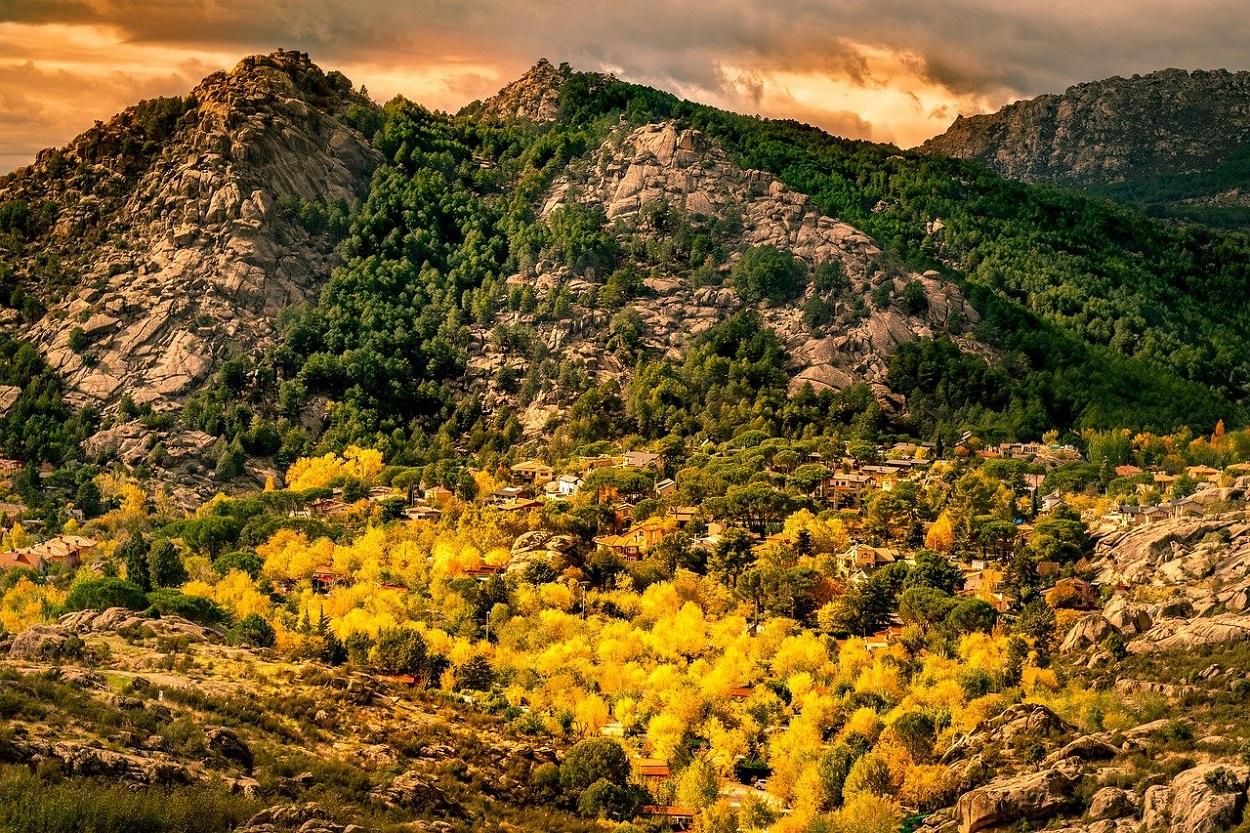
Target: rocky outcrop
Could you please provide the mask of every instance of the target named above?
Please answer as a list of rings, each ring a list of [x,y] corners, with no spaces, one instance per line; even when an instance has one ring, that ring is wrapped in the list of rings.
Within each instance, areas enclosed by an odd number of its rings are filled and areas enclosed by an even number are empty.
[[[467,113],[476,111],[480,118],[496,120],[526,120],[538,123],[554,121],[558,116],[560,94],[566,79],[565,74],[544,58],[522,76],[504,87],[495,95],[483,101],[475,108],[466,108]]]
[[[886,408],[897,411],[903,403],[883,386],[889,357],[899,345],[917,338],[948,334],[963,348],[989,357],[991,353],[968,334],[980,317],[957,288],[936,272],[908,273],[887,265],[876,242],[854,226],[825,215],[809,197],[791,190],[766,172],[739,168],[717,143],[701,132],[665,121],[616,133],[587,159],[576,162],[553,185],[542,201],[540,214],[547,219],[563,206],[577,204],[602,207],[614,235],[656,241],[665,233],[650,223],[653,210],[671,210],[702,223],[719,223],[734,230],[726,242],[730,255],[715,267],[716,279],[706,286],[670,266],[657,265],[646,283],[647,290],[629,303],[642,322],[642,344],[679,361],[692,339],[745,306],[735,289],[720,284],[743,249],[765,245],[793,253],[811,267],[830,262],[839,265],[850,286],[834,304],[834,320],[814,327],[804,320],[803,304],[816,293],[809,285],[794,302],[756,305],[765,323],[777,333],[791,358],[791,392],[809,384],[818,391],[868,381]],[[617,378],[628,373],[603,346],[612,313],[599,309],[577,309],[572,321],[534,322],[554,356],[583,366],[593,378]],[[605,276],[575,272],[560,264],[544,262],[508,280],[514,285],[532,287],[540,301],[559,288],[575,298],[595,288]],[[495,373],[505,359],[493,353],[487,328],[477,338],[483,352],[469,361],[479,378]],[[521,423],[540,430],[555,413],[544,400],[519,404],[530,410]],[[924,302],[908,311],[897,299],[907,284],[916,284],[923,292]],[[864,301],[888,284],[896,300],[878,307]]]
[[[354,824],[344,824],[336,822],[330,812],[317,804],[309,802],[302,804],[277,805],[258,812],[237,829],[235,833],[274,833],[274,831],[293,831],[297,830],[301,833],[366,833],[366,829]]]
[[[1250,640],[1250,614],[1221,614],[1208,618],[1199,618],[1190,620],[1172,619],[1163,621],[1129,643],[1128,650],[1133,653],[1156,653],[1165,651],[1180,650],[1223,643]]]
[[[312,298],[334,262],[333,241],[325,232],[301,224],[291,206],[347,204],[362,196],[380,156],[352,123],[351,112],[373,107],[340,75],[323,73],[303,53],[283,52],[244,59],[232,71],[212,74],[180,101],[159,135],[144,131],[144,111],[135,108],[88,132],[60,151],[42,153],[35,165],[0,183],[0,199],[49,200],[57,217],[29,247],[31,256],[18,265],[24,277],[36,283],[39,260],[54,256],[72,287],[67,295],[51,297],[47,314],[26,333],[66,378],[76,403],[110,406],[126,394],[159,410],[177,407],[227,354],[258,351],[273,341],[279,311]]]
[[[1026,821],[1036,821],[1048,819],[1073,806],[1076,800],[1074,792],[1081,775],[1080,763],[1074,760],[1065,760],[1051,768],[1000,779],[961,795],[956,804],[960,833],[971,833]]]
[[[1101,613],[1094,613],[1083,616],[1072,625],[1061,644],[1059,649],[1060,653],[1071,653],[1084,650],[1098,645],[1109,636],[1119,633],[1118,629],[1113,625]]]
[[[1070,737],[1074,728],[1045,705],[1033,703],[1021,703],[1012,706],[977,725],[974,730],[958,738],[943,756],[942,763],[949,764],[965,759],[991,745],[1021,748],[1047,742],[1053,742]]]
[[[1091,799],[1087,813],[1087,817],[1092,821],[1119,819],[1135,815],[1137,809],[1133,794],[1123,789],[1112,787],[1104,787],[1095,792]]]
[[[220,641],[223,635],[221,631],[195,623],[175,615],[152,618],[128,609],[116,607],[102,611],[86,610],[65,614],[55,623],[34,626],[16,636],[9,647],[9,656],[16,659],[40,659],[47,660],[71,658],[83,655],[85,649],[82,636],[129,631],[147,632],[152,635],[181,637],[196,642]]]
[[[1157,785],[1147,788],[1143,798],[1142,826],[1144,831],[1166,831],[1170,833],[1214,833],[1230,829],[1240,822],[1246,802],[1246,792],[1250,779],[1250,770],[1243,766],[1208,764],[1194,767],[1178,774],[1169,785]]]
[[[457,805],[448,795],[429,775],[416,770],[411,770],[396,777],[387,786],[376,791],[372,794],[375,799],[389,807],[417,810],[423,813],[447,814],[457,810]]]
[[[945,133],[926,142],[921,149],[928,153],[976,160],[1009,177],[1028,181],[1049,180],[1083,185],[1110,183],[1162,173],[1201,171],[1215,166],[1236,148],[1250,140],[1250,72],[1168,70],[1143,75],[1079,84],[1058,95],[1046,95],[1008,105],[996,113],[957,119]]]

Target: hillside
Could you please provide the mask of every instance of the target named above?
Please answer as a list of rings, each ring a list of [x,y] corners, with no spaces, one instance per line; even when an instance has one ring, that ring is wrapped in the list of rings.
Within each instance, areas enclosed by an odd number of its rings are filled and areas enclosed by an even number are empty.
[[[256,354],[274,342],[279,312],[310,299],[328,275],[350,206],[364,191],[378,157],[358,128],[368,123],[374,107],[339,74],[326,74],[300,53],[281,53],[245,59],[230,72],[211,75],[185,97],[144,102],[80,136],[65,148],[43,151],[33,165],[0,180],[0,239],[6,322],[19,327],[65,379],[76,405],[115,406],[123,396],[161,412],[182,404],[227,357]]]
[[[379,443],[396,460],[430,462],[462,454],[513,455],[515,447],[699,435],[720,441],[749,428],[784,435],[900,434],[952,443],[969,428],[1003,439],[1117,426],[1160,431],[1242,423],[1249,374],[1246,240],[1206,229],[1169,227],[1100,201],[1003,180],[974,165],[836,139],[804,125],[745,117],[679,100],[669,94],[543,61],[494,97],[447,116],[399,98],[377,109],[337,73],[324,73],[301,54],[279,52],[206,79],[189,97],[130,110],[4,181],[10,334],[42,352],[51,401],[81,418],[52,425],[13,418],[0,440],[15,457],[60,460],[83,439],[88,457],[153,468],[191,503],[241,474],[255,486],[310,450]],[[24,363],[9,374],[21,389],[35,369]]]
[[[0,183],[7,300],[0,363],[0,823],[5,833],[460,833],[464,832],[937,833],[1210,833],[1249,830],[1250,429],[1247,425],[1250,243],[1240,234],[1162,223],[1097,197],[1005,179],[976,163],[837,139],[808,126],[737,115],[545,60],[494,96],[448,115],[399,97],[380,108],[299,53],[275,52],[208,78],[187,98],[138,105]]]
[[[1250,167],[1246,162],[1250,147],[1250,72],[1170,70],[1144,75],[1078,84],[1061,93],[1012,103],[996,113],[958,118],[945,133],[924,143],[922,152],[977,161],[1012,179],[1070,185],[1141,204],[1157,215],[1215,222],[1244,228],[1250,217]]]

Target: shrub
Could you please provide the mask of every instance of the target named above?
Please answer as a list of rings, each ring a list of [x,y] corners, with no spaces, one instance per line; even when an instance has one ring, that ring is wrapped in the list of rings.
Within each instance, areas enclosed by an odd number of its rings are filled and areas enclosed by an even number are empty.
[[[428,652],[426,642],[420,633],[414,628],[389,628],[380,632],[376,642],[369,654],[370,663],[379,673],[420,675],[426,666]],[[348,646],[349,652],[352,646],[349,640]]]
[[[246,550],[235,550],[220,556],[212,562],[214,569],[218,574],[223,576],[233,570],[238,570],[245,573],[253,579],[259,578],[263,563],[259,556],[253,552]]]
[[[745,302],[752,303],[763,300],[778,303],[793,299],[801,291],[805,275],[805,265],[792,255],[770,246],[749,248],[734,266],[731,272],[731,278],[738,293]]]
[[[189,596],[173,589],[158,589],[148,594],[147,598],[150,607],[163,615],[176,615],[197,623],[209,626],[216,625],[226,621],[229,615],[212,600],[197,596]]]
[[[581,814],[619,821],[631,819],[636,816],[646,800],[646,794],[641,788],[634,785],[619,785],[600,778],[583,791],[578,802],[578,809]]]
[[[612,784],[623,785],[627,782],[629,775],[628,759],[620,744],[609,738],[591,738],[580,741],[569,752],[560,766],[560,781],[566,790],[581,791],[602,780]]]
[[[229,632],[231,644],[268,648],[274,645],[276,638],[276,634],[272,625],[259,614],[251,613],[241,619]]]
[[[64,610],[71,611],[92,609],[101,610],[113,607],[122,607],[134,610],[143,610],[149,605],[143,590],[139,585],[116,578],[106,577],[79,581],[74,584],[64,603]]]

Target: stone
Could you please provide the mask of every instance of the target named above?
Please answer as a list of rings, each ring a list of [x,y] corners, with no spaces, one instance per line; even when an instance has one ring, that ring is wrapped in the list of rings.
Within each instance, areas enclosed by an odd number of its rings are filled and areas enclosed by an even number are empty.
[[[1092,613],[1083,616],[1072,625],[1061,644],[1059,650],[1061,654],[1072,653],[1085,650],[1098,645],[1109,636],[1120,633],[1118,629],[1113,625],[1100,613]]]
[[[1215,833],[1229,829],[1239,823],[1246,801],[1246,790],[1250,782],[1250,769],[1241,765],[1203,764],[1186,770],[1177,775],[1168,786],[1156,785],[1147,789],[1144,796],[1142,822],[1145,831],[1167,831],[1171,833]]]
[[[1117,819],[1134,815],[1137,809],[1132,794],[1123,789],[1112,787],[1104,787],[1095,792],[1091,799],[1087,813],[1087,817],[1093,821]]]
[[[254,761],[253,753],[247,744],[243,742],[233,730],[223,727],[211,727],[205,730],[205,741],[210,751],[229,761],[239,764],[247,774],[251,774]]]
[[[961,795],[955,804],[960,833],[972,833],[1026,821],[1041,821],[1051,818],[1075,804],[1074,790],[1081,777],[1080,762],[1068,760],[1060,762],[1051,768],[996,780]]]

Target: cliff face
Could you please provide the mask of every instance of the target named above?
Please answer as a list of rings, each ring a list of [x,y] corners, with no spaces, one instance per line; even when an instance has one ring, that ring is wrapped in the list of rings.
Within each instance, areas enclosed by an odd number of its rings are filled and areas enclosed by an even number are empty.
[[[1053,181],[1081,185],[1098,185],[1163,174],[1191,173],[1214,168],[1250,139],[1250,72],[1166,70],[1145,75],[1080,84],[1059,95],[1047,95],[1011,104],[996,113],[958,119],[946,132],[921,146],[924,152],[980,161],[1006,177],[1028,181]]]
[[[124,393],[159,410],[177,406],[225,355],[258,351],[271,342],[280,310],[311,299],[332,266],[334,240],[324,220],[363,194],[379,156],[355,125],[375,107],[337,73],[323,73],[302,53],[280,52],[243,59],[231,72],[210,75],[185,98],[143,104],[91,129],[62,149],[42,152],[35,164],[0,181],[0,202],[25,202],[42,220],[24,242],[13,267],[19,279],[39,296],[47,312],[28,326],[19,326],[11,310],[7,320],[38,345],[84,404],[113,405]]]

